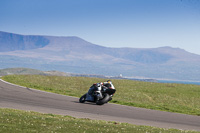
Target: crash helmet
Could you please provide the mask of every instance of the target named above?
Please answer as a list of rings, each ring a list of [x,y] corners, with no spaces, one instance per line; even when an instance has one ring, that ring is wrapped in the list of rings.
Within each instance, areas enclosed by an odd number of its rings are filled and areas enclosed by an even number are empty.
[[[111,80],[106,81],[110,84],[112,84]]]

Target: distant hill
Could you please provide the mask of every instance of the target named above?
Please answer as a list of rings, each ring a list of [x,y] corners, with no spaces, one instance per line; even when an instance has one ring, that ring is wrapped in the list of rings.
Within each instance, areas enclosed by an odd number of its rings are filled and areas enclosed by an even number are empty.
[[[8,33],[4,32],[0,32],[0,52],[5,52],[9,51],[22,50],[35,49],[40,48],[46,46],[49,42],[49,40],[44,37],[40,36],[23,36],[21,35]]]
[[[165,79],[188,80],[200,80],[200,55],[193,54],[179,48],[166,47],[154,48],[148,48],[144,49],[140,48],[114,48],[104,47],[99,45],[93,44],[78,37],[72,36],[66,37],[44,36],[33,36],[29,35],[27,36],[4,32],[0,32],[0,61],[1,63],[0,68],[15,67],[23,67],[37,69],[46,71],[49,70],[54,70],[66,72],[88,74],[112,75],[116,76],[122,74],[123,76],[136,77],[158,78]]]
[[[103,75],[99,75],[83,74],[67,73],[53,70],[51,71],[41,71],[36,69],[24,68],[8,68],[4,69],[0,69],[0,76],[11,75],[40,75],[55,76],[71,76],[86,77],[92,77],[105,78],[109,78]],[[116,79],[116,78],[120,78],[118,77],[112,77]]]
[[[53,70],[54,71],[41,71],[36,69],[24,68],[7,68],[5,69],[0,69],[0,76],[11,75],[28,75],[26,74],[31,75],[41,75],[56,76],[70,76],[74,74],[70,74],[66,73]]]
[[[5,69],[0,69],[0,76],[8,75],[19,74],[28,74],[37,75],[35,74],[40,75],[44,75],[45,73],[39,70],[26,68],[7,68]]]

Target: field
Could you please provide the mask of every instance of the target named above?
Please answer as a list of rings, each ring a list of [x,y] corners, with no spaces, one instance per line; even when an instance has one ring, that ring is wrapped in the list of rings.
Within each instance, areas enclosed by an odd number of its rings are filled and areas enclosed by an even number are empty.
[[[112,102],[118,104],[146,108],[150,109],[166,111],[171,112],[181,113],[200,116],[200,86],[198,85],[175,84],[165,83],[156,83],[146,82],[127,80],[113,80],[112,81],[117,91],[113,98]],[[30,75],[11,75],[2,77],[5,80],[12,83],[28,87],[51,92],[61,94],[72,96],[79,97],[88,91],[89,88],[93,83],[106,81],[107,79],[94,78],[80,77],[70,77],[52,76]]]
[[[59,133],[102,133],[135,133],[188,133],[198,133],[194,131],[187,131],[172,129],[165,129],[152,127],[144,126],[139,126],[123,123],[110,122],[97,120],[83,119],[79,119],[68,116],[55,115],[51,114],[43,114],[34,112],[26,111],[22,111],[10,109],[1,109],[0,107],[0,132],[3,133],[14,133],[18,132],[20,133],[25,132],[30,133],[34,132],[35,133]]]

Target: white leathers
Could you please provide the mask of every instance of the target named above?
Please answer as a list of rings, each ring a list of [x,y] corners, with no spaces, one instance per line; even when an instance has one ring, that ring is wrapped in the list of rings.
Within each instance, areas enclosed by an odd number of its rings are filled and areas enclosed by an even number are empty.
[[[103,86],[105,86],[109,88],[115,89],[115,88],[111,81],[109,79],[108,81],[103,83]]]

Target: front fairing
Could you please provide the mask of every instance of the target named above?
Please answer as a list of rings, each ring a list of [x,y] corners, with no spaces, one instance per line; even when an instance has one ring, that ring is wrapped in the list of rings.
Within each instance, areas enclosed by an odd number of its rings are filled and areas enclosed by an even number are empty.
[[[107,88],[109,89],[105,89],[104,92],[110,95],[113,95],[116,91],[117,90],[113,89]]]

